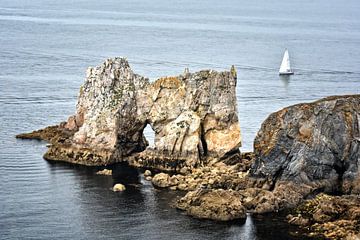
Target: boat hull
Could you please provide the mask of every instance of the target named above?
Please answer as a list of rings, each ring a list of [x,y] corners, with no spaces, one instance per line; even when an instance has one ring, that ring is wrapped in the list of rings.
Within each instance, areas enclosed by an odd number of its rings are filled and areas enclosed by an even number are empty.
[[[294,75],[294,72],[279,72],[279,75]]]

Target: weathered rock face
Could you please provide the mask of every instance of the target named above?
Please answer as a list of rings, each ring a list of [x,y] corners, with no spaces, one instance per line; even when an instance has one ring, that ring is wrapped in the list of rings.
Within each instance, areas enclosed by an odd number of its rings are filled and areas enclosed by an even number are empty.
[[[338,191],[350,193],[360,193],[359,189],[360,141],[360,95],[330,97],[311,103],[291,106],[270,115],[263,124],[254,142],[254,147],[256,159],[251,171],[251,176],[265,178],[274,183],[279,180],[320,186],[331,192]]]
[[[220,158],[229,152],[236,150],[241,146],[241,137],[236,105],[236,72],[219,72],[207,70],[194,73],[185,73],[179,76],[162,78],[151,84],[139,94],[137,99],[139,116],[146,118],[146,122],[149,123],[155,132],[155,149],[148,149],[140,154],[135,156],[130,160],[135,165],[139,165],[158,168],[165,170],[178,170],[184,166],[192,166],[209,157]]]
[[[105,165],[124,160],[124,158],[133,155],[127,160],[134,165],[158,168],[165,170],[178,170],[186,165],[192,167],[209,158],[220,158],[231,152],[236,152],[241,145],[241,137],[236,104],[236,72],[233,67],[230,72],[218,72],[209,70],[192,73],[186,72],[179,76],[161,78],[150,84],[148,79],[133,73],[126,59],[122,58],[109,59],[100,66],[88,69],[85,82],[80,91],[76,114],[68,119],[64,128],[76,132],[65,145],[60,143],[54,144],[44,157],[53,160],[61,160],[88,165]],[[143,129],[149,123],[155,132],[155,149],[148,149],[140,154],[133,154],[143,151],[148,144],[143,134]]]

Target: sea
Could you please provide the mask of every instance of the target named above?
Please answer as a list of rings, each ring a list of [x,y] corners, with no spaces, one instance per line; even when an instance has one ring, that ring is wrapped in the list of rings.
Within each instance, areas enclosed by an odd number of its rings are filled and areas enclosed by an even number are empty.
[[[172,0],[101,0],[0,0],[0,239],[246,239],[306,239],[296,234],[297,229],[287,224],[282,215],[248,216],[247,221],[224,223],[194,219],[173,208],[173,202],[185,193],[155,189],[143,177],[140,171],[121,164],[110,166],[114,172],[114,176],[102,176],[94,174],[101,168],[77,166],[64,163],[47,162],[41,157],[46,150],[46,143],[41,141],[15,139],[15,135],[59,123],[75,112],[75,107],[80,85],[84,82],[86,67],[100,65],[105,59],[120,56],[127,57],[134,72],[148,77],[153,81],[160,77],[181,74],[187,67],[192,72],[203,69],[228,70],[235,64],[238,73],[237,92],[237,105],[243,139],[242,152],[252,151],[254,138],[262,123],[270,113],[293,104],[312,101],[331,95],[360,94],[360,2],[356,0],[280,0],[276,1],[260,0],[245,1],[241,0]],[[289,77],[279,77],[278,70],[286,47],[290,54],[290,62],[296,74]],[[111,192],[112,185],[119,182],[124,183],[128,190],[120,193]],[[155,140],[151,128],[145,128],[145,134],[150,144]]]

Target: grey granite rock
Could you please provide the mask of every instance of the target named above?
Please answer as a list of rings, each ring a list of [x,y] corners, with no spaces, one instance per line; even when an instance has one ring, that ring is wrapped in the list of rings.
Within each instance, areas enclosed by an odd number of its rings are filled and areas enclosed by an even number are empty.
[[[350,96],[338,96],[330,97],[311,103],[300,104],[288,107],[272,114],[265,120],[254,141],[255,162],[251,171],[251,176],[265,178],[274,183],[280,180],[315,185],[329,192],[359,193],[360,139],[360,94]]]

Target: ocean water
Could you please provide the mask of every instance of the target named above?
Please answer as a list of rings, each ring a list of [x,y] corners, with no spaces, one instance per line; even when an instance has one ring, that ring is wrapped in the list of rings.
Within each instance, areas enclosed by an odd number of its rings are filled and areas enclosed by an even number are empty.
[[[161,76],[181,74],[186,66],[192,71],[203,69],[226,70],[234,64],[238,71],[237,98],[243,141],[242,151],[252,151],[252,142],[262,122],[270,113],[292,104],[311,101],[331,95],[360,93],[360,2],[356,0],[342,1],[329,0],[249,1],[238,1],[232,0],[214,1],[106,0],[102,1],[80,0],[41,0],[0,0],[0,210],[0,239],[11,239],[171,239],[298,239],[289,233],[291,229],[281,218],[272,215],[261,217],[248,217],[247,222],[218,223],[193,219],[172,208],[171,204],[181,193],[156,190],[135,170],[122,165],[113,166],[116,175],[112,177],[94,175],[98,168],[90,168],[61,163],[50,163],[43,160],[41,155],[46,151],[45,142],[16,140],[15,134],[30,131],[65,120],[69,115],[74,113],[78,90],[83,81],[87,66],[96,66],[109,57],[126,56],[135,72],[149,77],[153,80]],[[296,73],[289,78],[280,78],[277,73],[285,47],[289,49],[292,66]],[[114,193],[109,189],[117,182],[125,183],[128,190],[122,193]],[[151,143],[154,137],[150,129],[146,129],[146,135]]]

